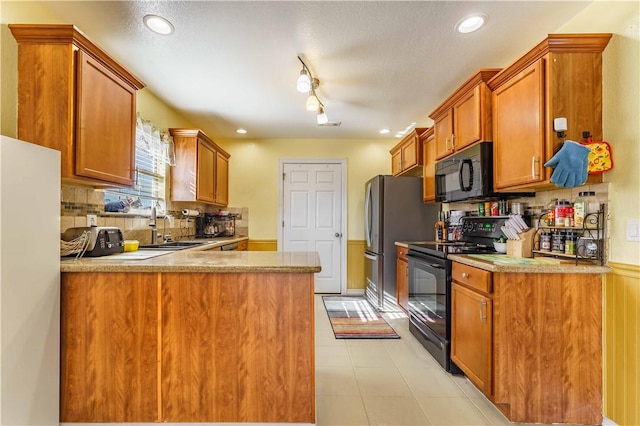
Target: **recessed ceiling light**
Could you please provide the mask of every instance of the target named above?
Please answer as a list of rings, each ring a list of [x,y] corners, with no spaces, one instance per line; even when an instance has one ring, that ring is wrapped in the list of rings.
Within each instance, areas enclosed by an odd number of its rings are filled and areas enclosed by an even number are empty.
[[[168,35],[174,33],[174,26],[166,19],[162,17],[155,15],[147,15],[143,17],[143,21],[146,27],[152,31],[159,34],[164,35]]]
[[[464,34],[473,32],[481,28],[485,24],[489,17],[485,14],[477,13],[468,16],[462,19],[457,23],[455,27],[457,31]]]
[[[241,134],[246,134],[247,132],[247,130],[242,128],[238,128],[237,130],[236,128],[236,133]]]
[[[386,134],[390,133],[390,129],[389,129],[383,128],[385,129],[382,129],[378,132],[381,134]]]

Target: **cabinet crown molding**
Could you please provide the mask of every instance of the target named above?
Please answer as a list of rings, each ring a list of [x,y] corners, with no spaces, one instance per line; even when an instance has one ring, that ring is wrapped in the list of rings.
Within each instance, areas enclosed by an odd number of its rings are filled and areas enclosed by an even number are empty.
[[[109,68],[137,91],[145,87],[145,83],[143,82],[121,65],[105,51],[91,41],[77,28],[71,24],[9,24],[8,26],[12,33],[18,44],[72,44],[80,48],[96,60]]]
[[[488,81],[488,87],[493,91],[522,71],[531,64],[549,53],[600,53],[604,50],[612,36],[612,33],[589,33],[585,34],[549,34],[547,38],[505,68]]]
[[[207,135],[203,131],[199,129],[173,128],[169,128],[169,133],[174,137],[196,137],[205,141],[208,143],[227,158],[230,158],[230,154],[228,153],[217,144]]]
[[[436,117],[449,110],[456,103],[469,91],[481,83],[487,82],[502,70],[501,68],[484,68],[479,70],[460,86],[456,89],[454,93],[432,112],[429,114],[429,118],[435,120]]]

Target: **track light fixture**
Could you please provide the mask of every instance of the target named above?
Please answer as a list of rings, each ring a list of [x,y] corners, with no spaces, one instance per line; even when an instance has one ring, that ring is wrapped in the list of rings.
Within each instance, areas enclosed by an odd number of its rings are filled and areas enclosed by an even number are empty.
[[[313,112],[317,112],[317,122],[320,126],[326,124],[328,121],[327,115],[324,111],[324,106],[317,96],[315,91],[319,86],[319,79],[313,77],[309,69],[299,55],[297,57],[302,65],[302,70],[301,70],[296,83],[297,90],[302,93],[308,93],[308,95],[305,106],[307,111]]]
[[[328,118],[325,112],[324,113],[324,108],[322,104],[321,104],[318,110],[317,117],[317,124],[320,125],[326,124],[328,122]]]

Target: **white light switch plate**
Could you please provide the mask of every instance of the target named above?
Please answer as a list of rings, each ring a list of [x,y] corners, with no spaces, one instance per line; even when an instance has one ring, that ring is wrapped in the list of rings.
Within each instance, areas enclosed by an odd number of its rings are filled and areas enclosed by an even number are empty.
[[[640,242],[640,219],[628,219],[627,224],[626,237],[627,241],[631,241]]]

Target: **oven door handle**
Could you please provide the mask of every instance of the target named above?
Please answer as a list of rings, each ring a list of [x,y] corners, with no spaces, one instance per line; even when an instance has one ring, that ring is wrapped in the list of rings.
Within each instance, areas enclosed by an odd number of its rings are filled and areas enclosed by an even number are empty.
[[[418,256],[414,256],[410,254],[407,254],[407,257],[410,258],[417,263],[421,264],[426,265],[435,269],[445,269],[445,266],[441,264],[437,263],[432,263],[425,261],[423,257]]]

